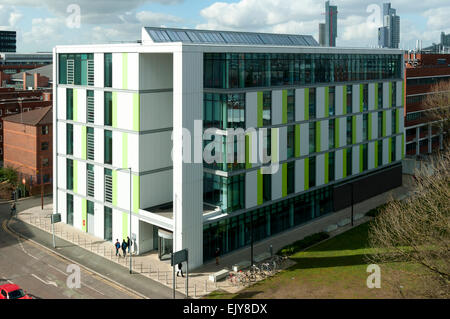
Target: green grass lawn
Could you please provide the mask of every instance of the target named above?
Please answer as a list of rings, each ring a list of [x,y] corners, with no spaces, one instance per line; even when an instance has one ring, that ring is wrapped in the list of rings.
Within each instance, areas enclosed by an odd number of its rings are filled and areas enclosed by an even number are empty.
[[[231,294],[221,291],[212,292],[207,298],[225,299],[230,298],[364,298],[401,298],[397,289],[383,283],[383,273],[387,276],[391,268],[381,264],[381,289],[369,289],[366,284],[368,275],[367,268],[370,262],[366,259],[373,251],[368,244],[368,239],[369,222],[361,225],[302,252],[296,253],[290,257],[296,264],[275,276],[260,282],[243,290],[237,294]],[[399,263],[388,265],[394,268],[413,269],[414,266]],[[404,292],[408,290],[408,281],[406,277],[402,283]]]

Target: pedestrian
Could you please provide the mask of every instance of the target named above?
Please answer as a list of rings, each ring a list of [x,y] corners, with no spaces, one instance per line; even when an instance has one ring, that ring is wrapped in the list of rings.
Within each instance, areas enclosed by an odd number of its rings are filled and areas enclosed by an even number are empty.
[[[219,265],[219,262],[220,250],[218,247],[215,252],[216,264],[217,265]]]
[[[122,246],[123,256],[126,257],[126,252],[127,244],[125,240],[126,239],[123,239]]]
[[[11,212],[11,216],[13,216],[16,212],[16,205],[14,201],[11,205],[11,209],[10,207]]]
[[[182,263],[179,263],[178,265],[177,278],[179,275],[180,272],[181,274],[181,276],[184,277],[182,270]]]
[[[127,241],[128,253],[131,254],[130,249],[131,251],[132,242],[128,236],[127,237]]]
[[[117,256],[121,257],[120,256],[119,250],[121,246],[119,241],[118,240],[117,238],[116,240],[115,246],[116,250],[116,256]]]

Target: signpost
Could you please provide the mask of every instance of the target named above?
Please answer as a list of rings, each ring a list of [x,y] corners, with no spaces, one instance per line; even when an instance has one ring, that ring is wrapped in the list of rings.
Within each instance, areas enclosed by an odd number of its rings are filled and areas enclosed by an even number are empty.
[[[51,215],[52,232],[53,242],[53,247],[56,248],[55,238],[54,225],[56,223],[62,222],[61,221],[61,214],[57,213]]]
[[[188,298],[188,279],[189,275],[188,273],[189,269],[188,264],[188,252],[187,248],[182,250],[171,254],[171,265],[173,268],[173,297],[175,300],[175,268],[179,263],[186,262],[187,266],[186,271],[186,298]]]

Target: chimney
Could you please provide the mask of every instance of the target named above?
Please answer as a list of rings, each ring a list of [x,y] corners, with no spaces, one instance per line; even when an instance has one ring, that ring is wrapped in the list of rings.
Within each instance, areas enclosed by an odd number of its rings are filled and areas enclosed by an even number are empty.
[[[26,72],[24,72],[22,73],[23,85],[23,89],[26,90],[27,86],[27,76]]]

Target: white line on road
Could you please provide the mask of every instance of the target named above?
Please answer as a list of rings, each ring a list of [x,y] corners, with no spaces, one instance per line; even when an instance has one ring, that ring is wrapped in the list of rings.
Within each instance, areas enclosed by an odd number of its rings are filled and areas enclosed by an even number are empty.
[[[34,274],[32,274],[32,276],[42,282],[47,285],[52,285],[56,287],[58,287],[56,283],[51,281],[49,281],[47,282],[40,278]]]

